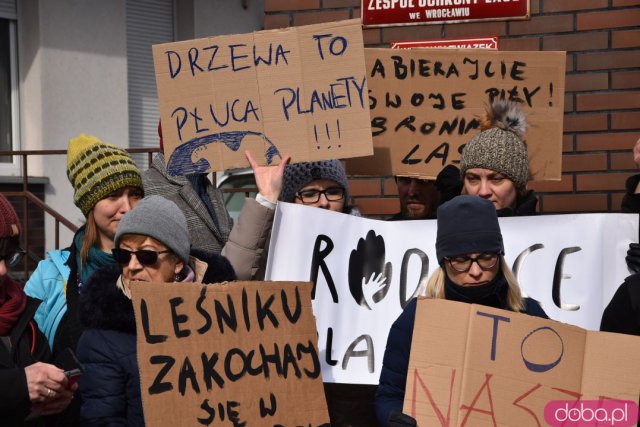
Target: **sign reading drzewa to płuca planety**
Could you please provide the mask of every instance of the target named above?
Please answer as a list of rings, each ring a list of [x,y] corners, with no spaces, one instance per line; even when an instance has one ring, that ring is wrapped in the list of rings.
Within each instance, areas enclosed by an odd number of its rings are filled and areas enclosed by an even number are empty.
[[[249,166],[243,152],[248,149],[259,164],[277,164],[284,155],[291,155],[293,162],[335,159],[372,154],[362,30],[359,19],[235,35],[211,37],[152,46],[167,167],[169,175],[181,175]]]
[[[147,426],[262,426],[266,425],[328,427],[329,423],[317,346],[317,331],[311,305],[311,284],[302,282],[261,282],[256,281],[205,285],[194,283],[155,283],[135,282],[132,287],[132,299],[136,316],[138,360],[145,421]]]

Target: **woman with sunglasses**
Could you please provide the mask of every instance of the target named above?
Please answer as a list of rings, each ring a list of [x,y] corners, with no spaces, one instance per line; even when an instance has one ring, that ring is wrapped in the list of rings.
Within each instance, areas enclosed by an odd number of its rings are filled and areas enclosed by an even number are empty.
[[[25,252],[20,248],[20,224],[17,214],[7,199],[0,193],[0,411],[3,426],[36,426],[45,425],[46,419],[37,417],[30,421],[25,422],[31,411],[44,416],[58,413],[68,406],[76,386],[70,387],[62,369],[45,362],[50,361],[51,355],[46,339],[32,319],[41,301],[26,296],[21,287],[9,277],[8,270],[21,262]]]
[[[489,200],[474,196],[457,196],[437,209],[437,223],[436,256],[440,266],[429,279],[426,290],[426,298],[439,298],[467,303],[478,304],[548,318],[538,302],[530,298],[523,298],[519,285],[504,258],[504,247],[496,210],[493,203]],[[415,425],[415,420],[402,413],[416,309],[416,299],[410,302],[390,329],[375,401],[377,418],[381,426]]]
[[[235,279],[235,274],[227,259],[214,253],[190,252],[191,245],[185,217],[175,203],[159,196],[146,197],[120,221],[114,241],[115,247],[112,252],[117,264],[107,266],[95,272],[86,285],[80,297],[80,320],[85,328],[78,344],[78,357],[85,367],[85,373],[79,381],[82,404],[80,416],[82,425],[95,426],[117,425],[144,426],[136,348],[136,326],[131,298],[131,287],[133,281],[162,282],[186,282],[217,283]]]

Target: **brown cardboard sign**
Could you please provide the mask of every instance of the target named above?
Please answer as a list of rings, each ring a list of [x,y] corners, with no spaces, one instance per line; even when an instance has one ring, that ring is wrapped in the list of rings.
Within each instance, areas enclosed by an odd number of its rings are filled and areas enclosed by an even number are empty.
[[[136,316],[138,361],[145,421],[147,426],[216,425],[260,426],[269,425],[296,426],[329,426],[317,344],[317,332],[311,306],[311,284],[299,282],[253,282],[227,283],[216,285],[135,282],[132,287],[132,298]]]
[[[249,166],[243,151],[249,149],[260,164],[276,164],[285,155],[291,155],[294,162],[335,159],[373,154],[368,109],[363,37],[359,19],[227,36],[218,36],[152,46],[168,171],[171,176]]]
[[[478,425],[545,425],[545,406],[552,401],[614,399],[637,402],[640,391],[640,337],[590,331],[558,322],[483,306],[436,299],[422,299],[418,301],[403,411],[417,419],[419,425],[473,426]]]
[[[374,144],[374,156],[348,160],[347,165],[350,174],[363,175],[398,175],[434,178],[445,165],[459,163],[461,150],[470,139],[479,133],[479,119],[485,115],[486,108],[495,98],[522,99],[529,126],[526,136],[529,158],[530,172],[534,180],[560,180],[561,172],[565,70],[565,52],[506,52],[485,50],[421,49],[400,50],[392,49],[366,49],[372,133]]]

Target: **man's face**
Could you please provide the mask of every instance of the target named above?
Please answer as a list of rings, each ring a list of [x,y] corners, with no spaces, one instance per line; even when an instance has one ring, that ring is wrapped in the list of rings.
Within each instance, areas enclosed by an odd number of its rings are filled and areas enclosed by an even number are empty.
[[[423,219],[434,214],[437,208],[439,200],[439,194],[434,181],[420,179],[407,177],[396,177],[397,188],[400,200],[402,214],[407,218],[412,219]]]

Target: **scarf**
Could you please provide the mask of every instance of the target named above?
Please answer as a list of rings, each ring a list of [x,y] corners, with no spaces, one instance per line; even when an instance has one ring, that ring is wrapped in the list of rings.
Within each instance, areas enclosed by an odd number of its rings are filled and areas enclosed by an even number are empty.
[[[205,206],[216,228],[219,229],[219,225],[216,213],[209,195],[207,189],[209,182],[206,174],[201,173],[192,174],[186,175],[187,180],[190,182],[194,190]]]
[[[483,305],[500,309],[509,309],[507,305],[507,301],[508,283],[502,272],[498,272],[496,278],[490,283],[478,286],[460,286],[454,283],[445,274],[445,299],[450,300]]]
[[[26,307],[27,297],[20,287],[12,280],[7,277],[4,277],[0,286],[0,336],[8,336],[13,328],[16,322]]]
[[[103,251],[94,245],[90,249],[87,258],[81,265],[80,254],[85,233],[85,229],[83,226],[76,234],[74,240],[74,244],[76,247],[76,264],[78,267],[79,276],[78,287],[81,288],[83,283],[87,283],[93,272],[107,265],[116,263],[111,253],[108,253]]]

